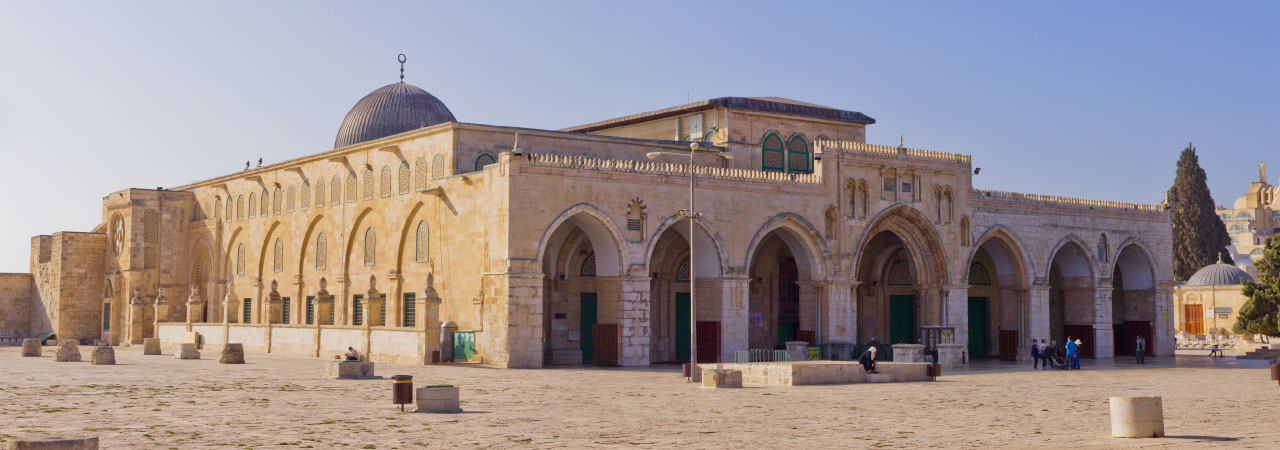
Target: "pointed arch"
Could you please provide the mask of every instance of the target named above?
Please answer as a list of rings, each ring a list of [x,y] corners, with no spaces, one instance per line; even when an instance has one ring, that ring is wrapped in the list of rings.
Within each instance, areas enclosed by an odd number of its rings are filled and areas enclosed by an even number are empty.
[[[145,244],[155,244],[159,242],[159,215],[157,211],[153,209],[146,209],[143,215],[143,236]],[[230,218],[229,208],[227,217]]]
[[[787,146],[787,172],[792,173],[813,173],[813,163],[812,152],[809,144],[803,134],[795,133],[788,139]]]
[[[419,220],[415,233],[415,262],[425,262],[429,260],[429,231],[428,226],[425,220]]]
[[[330,201],[331,205],[339,205],[342,201],[342,187],[340,175],[334,175],[331,180],[330,189],[331,193],[330,196]]]
[[[269,203],[270,195],[266,188],[261,191],[260,204],[260,216],[265,217],[269,216]]]
[[[309,182],[305,179],[301,185],[300,192],[299,208],[302,210],[306,210],[309,208],[311,195],[311,190]]]
[[[237,195],[236,204],[236,221],[244,219],[244,210],[243,195]]]
[[[904,204],[897,204],[881,211],[870,220],[870,224],[863,232],[859,240],[858,251],[854,259],[859,262],[853,266],[851,274],[856,278],[862,270],[863,251],[875,236],[884,231],[889,231],[904,243],[913,263],[917,265],[922,284],[945,284],[958,277],[953,275],[946,248],[942,243],[941,235],[930,219],[916,209]]]
[[[325,204],[325,182],[322,176],[316,179],[315,186],[315,208],[322,208]]]
[[[357,196],[356,192],[358,188],[356,175],[354,171],[349,171],[346,182],[345,201],[348,203],[355,203]]]
[[[482,170],[485,166],[496,163],[496,160],[494,156],[488,153],[482,153],[476,157],[474,166],[476,171]]]
[[[392,172],[389,166],[384,165],[381,171],[379,182],[379,196],[382,198],[390,197],[392,193]]]
[[[284,251],[282,238],[278,237],[275,240],[273,247],[273,259],[272,263],[273,271],[277,273],[283,272],[284,266]]]
[[[693,245],[697,255],[695,261],[698,267],[692,269],[699,278],[716,278],[724,276],[724,267],[729,267],[728,252],[720,235],[709,221],[694,221],[699,232],[693,236]],[[665,218],[654,228],[654,232],[649,237],[645,252],[646,273],[651,273],[657,269],[652,265],[657,248],[664,234],[670,228],[680,235],[686,244],[690,242],[688,220],[674,214]]]
[[[779,231],[778,235],[790,249],[796,258],[796,264],[803,278],[813,280],[824,279],[827,273],[827,264],[830,254],[825,242],[820,238],[821,234],[820,230],[800,215],[788,212],[774,215],[761,224],[748,243],[744,267],[750,267],[761,244],[772,232]]]
[[[363,237],[362,245],[363,261],[365,266],[374,266],[376,263],[376,235],[372,226],[366,228]]]
[[[405,161],[401,161],[398,172],[398,194],[409,194],[411,188],[410,169],[408,163]]]
[[[996,224],[987,229],[974,241],[965,261],[972,264],[978,256],[978,251],[984,249],[992,258],[995,267],[987,268],[995,271],[999,279],[1004,280],[1010,275],[1014,277],[1018,286],[1027,286],[1031,284],[1033,274],[1037,273],[1033,266],[1034,261],[1029,257],[1025,245],[1019,236],[1008,226],[1001,224]],[[968,284],[966,279],[962,284]]]
[[[256,193],[251,192],[248,199],[248,212],[247,216],[251,219],[256,217],[257,209],[257,204]]]
[[[362,198],[365,200],[370,200],[374,198],[374,172],[372,167],[366,167],[363,176],[363,194]]]
[[[762,170],[769,171],[786,171],[786,159],[784,145],[781,139],[776,132],[770,131],[765,134],[761,141],[761,150],[762,160],[761,164]]]
[[[601,276],[620,276],[624,267],[629,267],[625,252],[626,246],[618,229],[608,215],[592,204],[583,202],[574,205],[557,215],[545,229],[538,248],[537,260],[544,262],[544,270],[554,275],[551,259],[546,257],[547,250],[552,248],[559,249],[575,226],[583,230],[591,241],[593,249],[597,255],[597,273]],[[572,226],[564,226],[567,222]]]
[[[431,173],[432,179],[437,179],[444,178],[446,175],[445,159],[443,155],[438,154],[433,157]],[[425,183],[423,183],[423,190],[425,190]]]
[[[427,188],[427,183],[429,175],[425,158],[419,157],[415,162],[415,185],[414,189],[417,191],[425,191]]]
[[[1086,277],[1092,282],[1096,283],[1097,279],[1096,275],[1095,264],[1088,251],[1090,247],[1079,235],[1071,234],[1060,239],[1048,253],[1048,258],[1044,267],[1043,276],[1046,280],[1050,278],[1050,273],[1054,260],[1062,253],[1064,257],[1068,258],[1060,268],[1064,277]],[[1062,252],[1067,246],[1072,246],[1074,251],[1066,253]]]
[[[272,195],[272,215],[278,215],[282,213],[282,209],[283,198],[280,185],[276,185],[273,190]]]
[[[286,191],[285,210],[287,212],[295,212],[296,196],[296,186],[292,183],[290,183]]]

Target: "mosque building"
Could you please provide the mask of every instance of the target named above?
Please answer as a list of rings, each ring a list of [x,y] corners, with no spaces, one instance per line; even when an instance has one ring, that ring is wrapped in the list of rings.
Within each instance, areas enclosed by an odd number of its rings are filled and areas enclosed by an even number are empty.
[[[1172,251],[1169,213],[1159,205],[985,190],[972,186],[975,170],[970,155],[866,143],[866,129],[877,121],[859,112],[776,97],[721,97],[554,130],[459,122],[440,99],[402,79],[358,100],[338,128],[333,149],[165,189],[124,189],[102,197],[101,223],[87,232],[66,231],[32,238],[30,274],[0,275],[1,326],[19,334],[132,345],[157,336],[169,346],[196,332],[207,347],[241,342],[246,350],[329,357],[354,345],[375,361],[430,363],[446,320],[474,342],[465,355],[498,367],[536,368],[554,364],[645,365],[688,361],[695,343],[699,362],[733,361],[738,351],[779,348],[787,341],[819,343],[918,343],[931,328],[966,360],[980,358],[1025,359],[1032,339],[1082,338],[1085,357],[1107,358],[1131,350],[1134,336],[1145,335],[1154,355],[1172,355],[1174,346]],[[690,207],[691,160],[696,204]]]
[[[1268,183],[1265,163],[1259,163],[1259,179],[1249,184],[1244,196],[1237,198],[1231,208],[1217,207],[1216,212],[1224,222],[1231,238],[1231,248],[1234,262],[1252,276],[1257,274],[1252,262],[1262,257],[1267,239],[1280,234],[1280,201],[1277,197],[1278,188]]]

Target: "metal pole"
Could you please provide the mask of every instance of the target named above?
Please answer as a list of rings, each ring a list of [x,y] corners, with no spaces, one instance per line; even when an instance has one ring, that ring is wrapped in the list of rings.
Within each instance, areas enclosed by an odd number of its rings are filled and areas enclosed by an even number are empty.
[[[701,382],[701,371],[698,367],[697,324],[697,310],[696,273],[694,257],[694,221],[696,220],[694,188],[694,156],[697,143],[690,147],[689,168],[689,178],[690,184],[689,189],[690,199],[688,217],[690,227],[688,236],[690,251],[690,351],[691,364],[690,379],[693,382]]]

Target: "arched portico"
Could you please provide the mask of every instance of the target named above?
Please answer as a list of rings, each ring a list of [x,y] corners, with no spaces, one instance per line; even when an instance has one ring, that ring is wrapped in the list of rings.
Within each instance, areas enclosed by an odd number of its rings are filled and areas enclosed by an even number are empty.
[[[950,279],[946,254],[938,234],[929,220],[913,208],[901,205],[880,213],[865,233],[860,245],[854,275],[857,282],[857,341],[861,343],[918,343],[922,337],[920,333],[920,326],[956,326],[964,311],[956,311],[954,319],[946,306]],[[963,343],[964,327],[961,323],[955,331],[956,343]]]
[[[1095,288],[1093,264],[1083,240],[1073,235],[1062,239],[1050,255],[1046,276],[1048,289],[1048,339],[1062,346],[1068,337],[1082,340],[1081,357],[1109,357],[1111,345],[1111,323],[1109,319],[1110,305],[1108,298],[1102,305],[1098,300],[1099,293]]]
[[[1157,311],[1157,296],[1155,280],[1156,271],[1149,253],[1138,241],[1128,241],[1120,246],[1112,268],[1111,293],[1111,314],[1114,344],[1114,354],[1118,356],[1134,356],[1137,336],[1143,336],[1146,341],[1146,355],[1154,357],[1156,350],[1156,340],[1158,335],[1168,333],[1157,333],[1158,326],[1161,322],[1161,311]]]
[[[650,337],[650,358],[652,363],[681,363],[690,361],[690,327],[692,320],[691,280],[696,278],[698,289],[697,305],[699,326],[705,324],[708,329],[719,330],[723,312],[722,266],[723,253],[715,232],[705,222],[697,222],[692,237],[695,256],[690,260],[690,222],[673,216],[661,224],[649,244],[647,271],[651,276],[649,286],[651,332]],[[714,361],[719,359],[720,342],[717,338],[711,342],[699,342],[700,361]]]
[[[824,255],[812,226],[798,217],[787,215],[767,222],[753,237],[748,253],[747,344],[749,348],[768,349],[785,348],[785,342],[797,340],[813,343],[822,341],[821,330],[826,319],[821,305],[822,283],[826,278]]]
[[[966,277],[968,288],[968,301],[967,310],[969,334],[968,350],[970,358],[997,357],[1004,360],[1016,360],[1019,355],[1028,355],[1031,336],[1028,336],[1031,313],[1028,294],[1029,280],[1026,254],[1019,240],[1011,230],[1003,226],[997,226],[986,232],[977,242],[970,254]]]

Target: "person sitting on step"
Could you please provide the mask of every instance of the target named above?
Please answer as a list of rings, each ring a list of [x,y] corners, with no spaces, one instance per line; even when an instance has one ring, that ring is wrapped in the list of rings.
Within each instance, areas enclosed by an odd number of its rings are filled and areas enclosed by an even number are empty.
[[[349,352],[346,355],[346,361],[360,361],[360,357],[359,352],[352,347],[348,347]]]
[[[877,349],[873,345],[858,358],[858,362],[863,366],[866,373],[871,374],[876,373],[875,366],[876,366],[875,357]]]

